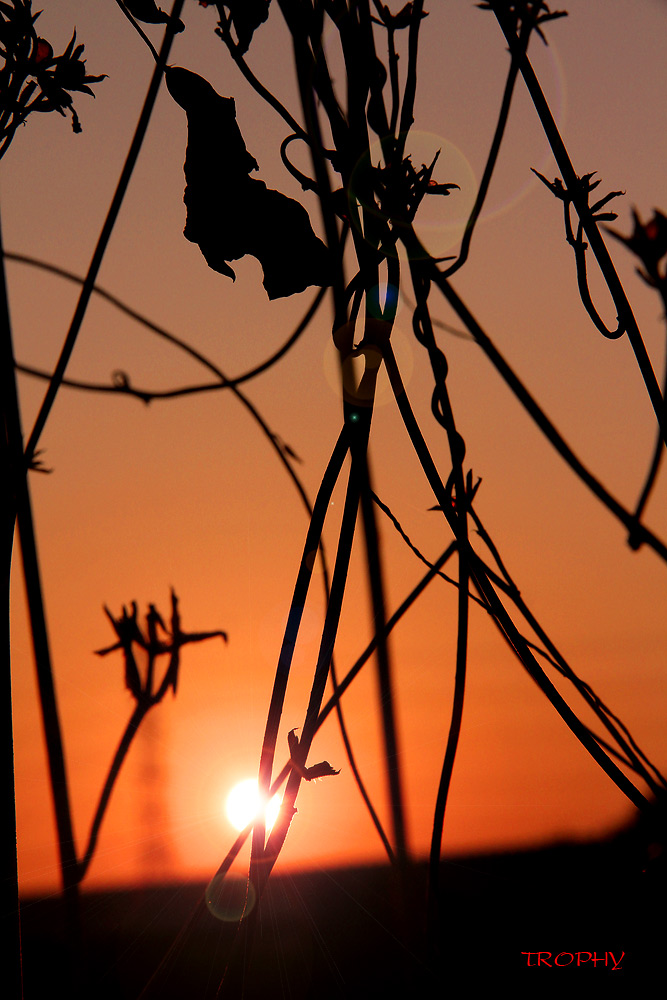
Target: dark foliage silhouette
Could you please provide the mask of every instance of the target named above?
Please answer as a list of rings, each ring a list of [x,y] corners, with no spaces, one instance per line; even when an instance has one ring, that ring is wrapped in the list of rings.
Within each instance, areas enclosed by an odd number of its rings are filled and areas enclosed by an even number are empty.
[[[77,44],[75,31],[62,55],[55,56],[51,43],[37,34],[35,24],[41,12],[33,14],[29,0],[18,0],[14,4],[0,3],[0,56],[5,61],[0,68],[0,158],[7,151],[19,125],[24,123],[32,112],[48,113],[55,110],[63,116],[71,115],[73,132],[81,132],[81,125],[73,103],[72,93],[80,92],[95,97],[90,85],[102,81],[105,75],[88,75],[83,57],[84,44]]]
[[[270,299],[295,294],[310,285],[330,284],[328,250],[314,234],[306,211],[301,204],[248,175],[260,167],[247,150],[237,123],[234,99],[219,96],[207,81],[186,69],[169,67],[165,75],[170,94],[187,113],[188,143],[185,162],[187,219],[184,236],[199,246],[209,266],[220,273],[235,279],[235,274],[226,262],[250,254],[260,261],[264,274],[264,286]]]

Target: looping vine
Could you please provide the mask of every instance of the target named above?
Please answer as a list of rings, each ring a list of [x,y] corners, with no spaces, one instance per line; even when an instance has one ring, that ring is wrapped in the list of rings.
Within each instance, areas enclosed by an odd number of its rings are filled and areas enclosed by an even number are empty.
[[[593,205],[589,205],[589,195],[601,183],[600,179],[593,181],[594,173],[585,174],[578,179],[573,191],[566,187],[558,176],[551,183],[538,171],[531,167],[533,172],[563,204],[566,240],[573,249],[574,253],[578,286],[581,299],[585,309],[597,329],[608,339],[615,340],[627,333],[627,325],[619,317],[618,324],[615,330],[608,328],[593,303],[588,284],[586,258],[587,244],[583,238],[582,206],[585,205],[587,215],[594,224],[615,220],[617,216],[616,212],[601,211],[611,200],[624,194],[622,191],[612,191],[597,201]],[[580,216],[575,237],[572,225],[571,210],[574,203]]]

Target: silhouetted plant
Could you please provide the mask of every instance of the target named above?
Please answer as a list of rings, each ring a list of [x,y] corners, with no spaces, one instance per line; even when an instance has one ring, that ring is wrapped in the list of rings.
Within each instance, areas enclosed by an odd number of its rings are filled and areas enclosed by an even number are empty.
[[[61,56],[54,56],[51,44],[45,39],[37,35],[34,25],[41,12],[32,14],[31,0],[14,0],[12,4],[4,2],[0,6],[0,55],[5,61],[0,70],[0,158],[6,152],[19,126],[25,123],[30,113],[56,111],[64,116],[70,112],[73,132],[81,132],[81,126],[73,104],[72,91],[95,96],[90,84],[100,82],[105,76],[86,75],[85,60],[81,59],[84,47],[81,43],[75,47],[76,31]]]
[[[229,388],[257,421],[298,490],[308,514],[308,526],[278,659],[259,761],[259,791],[267,799],[286,784],[277,824],[267,833],[262,816],[240,834],[214,877],[224,879],[246,838],[253,836],[248,879],[253,898],[260,897],[287,838],[302,780],[340,773],[330,762],[307,764],[314,738],[329,713],[336,709],[351,767],[388,856],[404,874],[409,864],[388,634],[429,583],[439,577],[458,590],[453,703],[434,812],[424,921],[432,945],[442,906],[438,881],[444,818],[464,713],[471,601],[486,612],[523,667],[580,742],[621,791],[640,810],[650,804],[634,777],[658,800],[665,800],[667,782],[620,720],[573,669],[529,607],[474,505],[480,482],[466,463],[466,448],[448,392],[448,359],[436,340],[430,302],[434,287],[442,294],[558,454],[628,532],[633,549],[645,544],[667,560],[667,546],[641,521],[665,445],[665,385],[659,386],[629,301],[604,242],[599,225],[617,219],[609,204],[621,191],[590,197],[601,181],[576,172],[527,54],[534,33],[546,44],[544,25],[566,15],[541,0],[492,0],[477,6],[494,14],[509,47],[510,61],[500,111],[479,188],[456,256],[436,259],[421,245],[413,225],[424,199],[455,195],[456,180],[442,178],[437,154],[428,164],[415,164],[406,150],[414,113],[420,30],[427,13],[421,0],[395,10],[376,0],[276,0],[292,40],[303,124],[261,83],[244,58],[269,15],[270,0],[198,3],[217,10],[216,34],[249,83],[291,129],[279,150],[286,170],[319,199],[325,240],[316,235],[305,207],[249,175],[259,168],[237,125],[234,99],[221,96],[196,71],[166,64],[173,34],[182,29],[182,0],[167,15],[150,0],[116,0],[149,47],[156,65],[137,133],[86,277],[79,277],[50,264],[14,254],[7,257],[49,269],[81,284],[80,298],[54,373],[16,366],[51,383],[27,445],[20,449],[20,427],[6,438],[13,467],[22,544],[31,532],[26,477],[54,397],[61,386],[131,395],[145,401]],[[608,340],[628,337],[657,419],[658,442],[637,507],[628,511],[574,453],[449,281],[465,263],[502,145],[517,79],[522,76],[562,175],[552,181],[534,171],[563,206],[566,239],[573,249],[580,298],[593,324]],[[261,263],[268,298],[288,296],[313,285],[321,287],[300,324],[275,354],[234,380],[181,338],[144,319],[95,283],[163,73],[168,92],[187,115],[185,238],[198,245],[209,267],[234,280],[229,262],[251,254]],[[329,289],[333,307],[332,337],[339,356],[343,423],[312,505],[294,468],[297,456],[239,390],[239,385],[276,365],[307,327]],[[137,389],[126,372],[115,372],[109,386],[65,379],[65,370],[92,294],[98,293],[208,368],[215,380],[167,390]],[[136,604],[117,618],[107,611],[118,641],[98,653],[123,652],[126,685],[137,703],[109,772],[83,859],[67,846],[69,808],[64,801],[59,836],[66,888],[84,876],[115,779],[139,722],[177,681],[181,646],[225,633],[182,633],[174,593],[169,630],[151,604],[141,631]],[[451,540],[440,558],[431,564],[374,489],[368,459],[377,375],[385,367],[404,426]],[[18,96],[3,107],[3,142],[8,143],[29,110],[72,110],[70,89],[91,93],[88,84],[103,78],[86,76],[79,45],[55,59],[35,35],[29,2],[0,3],[3,47],[15,31],[17,57],[2,70]],[[345,475],[345,501],[331,578],[325,565],[326,616],[299,739],[290,729],[287,761],[276,774],[279,735],[294,652],[305,607],[333,490]],[[391,830],[384,830],[360,777],[341,711],[343,695],[371,656],[375,656]],[[409,282],[412,299],[412,329],[432,372],[431,414],[448,442],[449,461],[444,473],[437,467],[409,400],[391,342],[398,295]],[[374,638],[347,674],[339,678],[333,657],[359,520],[374,624]],[[382,512],[429,571],[393,614],[388,611],[376,511]],[[640,276],[667,301],[667,220],[658,210],[647,224],[636,213],[630,237],[608,229],[641,260]],[[618,327],[609,330],[592,300],[587,277],[587,253],[593,254],[618,314]],[[246,962],[258,910],[251,908],[242,918],[225,988],[233,991]],[[334,30],[345,66],[344,97],[332,78],[323,44],[324,24]],[[33,635],[46,686],[51,671],[45,634],[40,646],[40,592],[35,550]],[[549,677],[551,671],[564,678],[604,729],[603,737],[592,730]],[[293,141],[304,141],[311,156],[312,178],[294,166],[287,153]],[[138,22],[166,25],[163,48],[157,53]],[[401,82],[396,41],[397,32],[406,35],[407,62]],[[170,663],[158,685],[154,663],[166,655]],[[396,291],[381,303],[378,288],[383,277]],[[141,676],[134,648],[147,655],[147,672]],[[457,574],[446,577],[442,568],[456,554]],[[45,693],[41,701],[53,708],[56,732],[55,694]],[[363,360],[363,375],[354,377],[356,359]],[[8,316],[5,337],[13,367]],[[327,680],[332,679],[333,696],[325,702]],[[8,414],[19,413],[14,393]],[[67,787],[52,769],[52,784]]]
[[[106,613],[117,636],[117,643],[96,651],[98,656],[105,656],[114,651],[122,651],[125,668],[125,685],[135,699],[136,705],[115,754],[96,809],[86,849],[78,865],[78,880],[83,879],[92,859],[102,821],[115,783],[133,738],[148,711],[160,703],[169,689],[176,695],[180,662],[180,652],[183,646],[216,637],[227,641],[227,633],[220,631],[186,633],[182,631],[177,597],[172,589],[171,596],[171,621],[168,629],[156,607],[151,603],[145,618],[145,627],[142,632],[137,619],[138,611],[136,602],[132,603],[130,613],[124,606],[121,618],[115,618],[106,607]],[[165,656],[170,658],[159,684],[156,675],[157,660]],[[147,661],[142,671],[137,661],[143,652]]]

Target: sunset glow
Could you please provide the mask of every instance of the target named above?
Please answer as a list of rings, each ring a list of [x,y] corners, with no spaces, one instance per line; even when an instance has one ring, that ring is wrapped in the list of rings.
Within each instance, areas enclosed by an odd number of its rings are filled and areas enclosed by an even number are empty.
[[[229,793],[225,801],[225,814],[228,820],[235,829],[241,831],[259,815],[261,807],[261,800],[256,779],[249,778],[242,781],[235,785]],[[265,821],[267,829],[271,829],[277,817],[280,806],[280,798],[277,794],[270,800],[265,808]]]
[[[177,643],[178,663],[164,650],[155,660],[155,692],[168,674],[163,697],[133,735],[105,811],[83,888],[210,878],[259,807],[254,778],[288,621],[310,516],[342,425],[341,360],[333,335],[330,291],[302,335],[291,340],[315,299],[317,287],[269,300],[259,259],[247,253],[231,262],[236,280],[209,267],[199,247],[184,236],[188,115],[162,82],[146,137],[96,283],[132,312],[94,294],[38,448],[46,474],[30,473],[31,500],[76,850],[83,856],[115,750],[133,726],[151,628],[165,649],[173,647],[173,586],[183,637],[215,634],[209,641]],[[630,546],[626,526],[590,490],[549,442],[444,296],[431,281],[431,320],[479,516],[531,614],[575,673],[619,716],[650,761],[665,770],[665,565],[650,545]],[[520,77],[501,150],[464,267],[451,275],[453,290],[580,462],[625,511],[635,511],[655,452],[655,416],[628,339],[609,340],[590,320],[579,296],[576,261],[563,229],[563,206],[531,167],[552,184],[562,173]],[[81,290],[62,274],[85,276],[139,118],[156,60],[117,4],[34,0],[39,39],[63,54],[75,28],[88,74],[105,78],[73,98],[83,131],[73,135],[71,114],[31,114],[2,161],[2,236],[24,442],[29,440]],[[636,809],[573,735],[482,606],[470,603],[465,701],[443,832],[443,858],[607,835],[635,818]],[[664,44],[667,6],[663,0],[570,0],[567,16],[546,23],[547,46],[535,36],[529,55],[579,177],[595,171],[596,199],[624,190],[601,208],[619,216],[608,227],[628,238],[639,220],[667,210]],[[494,15],[470,3],[425,3],[411,141],[414,169],[431,164],[441,196],[425,198],[414,221],[427,247],[442,258],[458,255],[471,201],[482,179],[509,69],[508,45]],[[414,333],[415,294],[407,254],[399,244],[397,273],[379,265],[369,309],[397,301],[391,344],[404,391],[396,397],[384,363],[379,367],[369,450],[387,618],[395,614],[453,538],[405,426],[410,407],[444,484],[452,468],[448,438],[432,412],[434,377],[428,352]],[[389,841],[394,836],[376,661],[371,655],[315,736],[307,765],[329,761],[337,777],[302,782],[279,866],[294,871],[384,863],[388,855],[358,786],[356,770]],[[388,648],[408,852],[416,860],[428,857],[453,701],[457,650],[458,558],[455,554],[396,623]],[[23,892],[54,893],[62,882],[48,759],[18,541],[12,565],[12,697],[19,881]],[[258,168],[246,177],[301,203],[319,240],[325,237],[318,197],[285,168],[280,147],[293,127],[256,93],[215,32],[218,6],[186,2],[168,64],[198,75],[235,106],[235,125]],[[326,559],[313,542],[305,561],[315,571],[302,608],[274,746],[272,781],[290,759],[287,732],[303,733],[327,610],[323,584],[337,564],[350,468],[347,457],[326,506],[322,535]],[[375,623],[361,520],[356,525],[335,641],[334,668],[342,679],[372,641]],[[659,381],[664,371],[664,308],[628,245],[609,235],[600,228]],[[305,120],[280,3],[252,37],[247,64],[300,124]],[[366,303],[350,285],[349,383],[357,390],[375,342],[363,343]],[[667,538],[667,477],[663,461],[641,519],[658,539]],[[540,663],[558,692],[595,732],[609,733],[567,678],[543,656]],[[346,106],[345,71],[336,25],[326,13],[324,45],[341,106]],[[144,643],[137,655],[140,681],[125,662],[116,627],[130,628],[134,602]],[[591,296],[608,328],[617,314],[594,259],[590,257]],[[305,177],[312,172],[308,144],[289,141],[286,156]],[[405,84],[408,32],[396,29],[400,88]],[[356,277],[353,225],[344,251],[346,283]],[[470,543],[487,564],[494,558],[471,521]],[[387,33],[374,21],[378,58],[387,60]],[[144,21],[144,32],[158,48],[165,26]],[[371,127],[368,159],[377,166],[382,148]],[[504,591],[501,600],[519,628],[523,618]],[[373,8],[409,9],[399,0]],[[344,725],[357,765],[348,760]]]

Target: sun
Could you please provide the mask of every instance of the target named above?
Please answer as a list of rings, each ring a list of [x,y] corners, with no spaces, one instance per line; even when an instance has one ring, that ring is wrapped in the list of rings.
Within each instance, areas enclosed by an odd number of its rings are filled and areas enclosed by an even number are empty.
[[[225,814],[231,825],[240,831],[253,821],[260,811],[261,805],[260,796],[256,779],[250,778],[237,783],[228,794],[225,803]],[[271,829],[277,817],[280,806],[280,797],[276,794],[268,803],[265,808],[265,821],[267,829]]]

